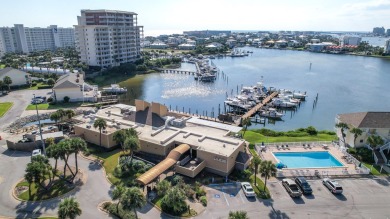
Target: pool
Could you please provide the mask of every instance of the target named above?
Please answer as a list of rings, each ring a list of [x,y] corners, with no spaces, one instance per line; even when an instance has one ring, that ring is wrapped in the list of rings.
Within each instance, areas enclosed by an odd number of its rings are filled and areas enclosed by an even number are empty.
[[[344,165],[334,157],[330,153],[326,151],[321,151],[319,152],[273,152],[273,153],[277,160],[287,166],[287,168],[324,168],[339,167],[343,167]]]

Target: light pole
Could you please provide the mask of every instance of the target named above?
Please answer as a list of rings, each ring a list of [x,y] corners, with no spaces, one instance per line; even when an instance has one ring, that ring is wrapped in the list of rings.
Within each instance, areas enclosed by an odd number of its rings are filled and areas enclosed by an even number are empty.
[[[46,157],[46,153],[45,142],[43,138],[42,133],[41,125],[38,111],[37,103],[35,103],[37,115],[38,122],[39,126],[39,130],[42,144],[43,149],[43,153]],[[33,94],[34,98],[35,101],[35,94]]]

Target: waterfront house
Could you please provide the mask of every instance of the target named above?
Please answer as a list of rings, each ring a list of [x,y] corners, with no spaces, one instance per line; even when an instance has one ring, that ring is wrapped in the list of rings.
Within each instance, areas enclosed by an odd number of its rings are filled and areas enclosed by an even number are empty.
[[[86,101],[87,102],[96,102],[99,95],[97,87],[85,83],[83,78],[83,74],[75,73],[69,73],[60,77],[57,81],[53,87],[53,96],[55,101],[63,102],[66,96],[69,97],[69,101],[72,102]]]
[[[95,114],[87,115],[89,116],[81,115],[73,118],[79,122],[74,126],[75,134],[84,138],[88,142],[98,145],[100,144],[100,135],[99,130],[93,127],[94,119],[101,118],[107,121],[107,126],[103,131],[101,135],[101,146],[107,148],[111,148],[119,144],[113,140],[113,136],[116,130],[133,128],[137,131],[141,149],[137,153],[144,158],[156,161],[163,161],[156,165],[157,170],[153,173],[151,177],[140,177],[138,182],[146,185],[168,168],[175,166],[175,172],[191,177],[194,177],[204,169],[210,172],[224,176],[228,175],[235,169],[243,169],[247,167],[250,161],[251,156],[247,154],[245,141],[241,139],[233,137],[242,128],[201,119],[187,115],[170,112],[166,106],[158,103],[150,103],[140,100],[136,100],[134,106],[119,104],[100,110]]]
[[[168,47],[168,45],[162,42],[155,42],[151,44],[150,43],[150,48],[153,49],[167,49]]]
[[[24,85],[31,84],[31,79],[30,74],[27,73],[20,70],[9,67],[2,69],[0,69],[0,80],[4,81],[4,77],[8,76],[11,78],[12,82],[11,86],[20,86]]]
[[[196,46],[192,44],[180,44],[178,47],[179,50],[191,50],[195,49]]]
[[[345,144],[354,147],[361,147],[367,145],[367,138],[371,135],[378,135],[384,139],[385,143],[390,142],[390,112],[359,112],[353,113],[340,114],[336,116],[336,124],[341,122],[347,124],[349,128],[343,132],[346,134],[345,139]],[[354,143],[354,134],[350,132],[354,128],[358,128],[362,130],[363,134],[356,139],[356,143]],[[339,139],[342,139],[341,129],[336,128],[336,132]]]

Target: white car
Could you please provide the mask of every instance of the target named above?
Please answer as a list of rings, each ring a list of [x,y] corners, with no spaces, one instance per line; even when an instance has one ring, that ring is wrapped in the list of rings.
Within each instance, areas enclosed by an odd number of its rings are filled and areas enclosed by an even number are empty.
[[[36,156],[41,155],[41,149],[36,149],[32,151],[32,156],[31,154],[32,157]]]
[[[256,195],[253,188],[252,187],[249,182],[243,182],[242,181],[241,186],[246,197],[255,197]]]
[[[332,180],[328,178],[324,178],[322,181],[323,184],[334,194],[340,194],[344,191],[343,190],[342,186],[337,183],[337,182]]]

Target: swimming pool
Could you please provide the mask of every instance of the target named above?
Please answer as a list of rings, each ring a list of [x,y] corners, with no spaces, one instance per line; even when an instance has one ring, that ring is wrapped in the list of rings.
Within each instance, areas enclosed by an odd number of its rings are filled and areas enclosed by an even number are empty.
[[[277,160],[287,166],[287,168],[322,168],[339,167],[343,167],[344,165],[334,157],[330,153],[326,151],[320,151],[318,152],[273,152],[273,153]]]

